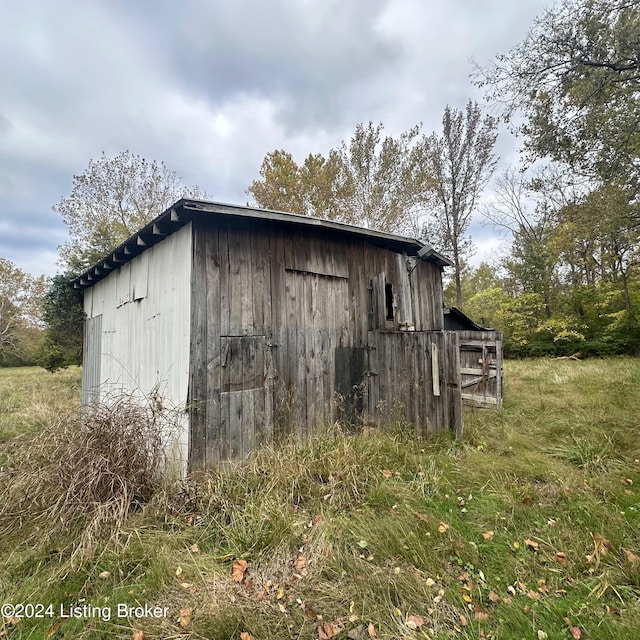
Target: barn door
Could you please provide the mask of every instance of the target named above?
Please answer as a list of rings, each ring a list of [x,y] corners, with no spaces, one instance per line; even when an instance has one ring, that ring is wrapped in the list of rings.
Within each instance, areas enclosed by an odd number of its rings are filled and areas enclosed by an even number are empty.
[[[460,338],[460,358],[461,370],[462,398],[465,405],[483,408],[500,408],[502,398],[502,383],[501,346],[498,340],[466,339]]]
[[[265,336],[222,336],[220,340],[221,368],[220,407],[220,437],[221,459],[241,459],[259,446],[270,440],[273,436],[271,373],[271,357]]]

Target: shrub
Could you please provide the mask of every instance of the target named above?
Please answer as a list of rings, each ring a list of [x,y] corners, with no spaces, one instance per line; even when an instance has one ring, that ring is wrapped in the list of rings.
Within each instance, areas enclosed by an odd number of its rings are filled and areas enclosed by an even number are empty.
[[[34,537],[60,541],[65,538],[73,541],[73,554],[82,556],[91,551],[97,542],[112,540],[117,536],[130,510],[145,504],[157,489],[158,471],[163,458],[163,435],[168,421],[153,399],[143,405],[129,397],[123,397],[106,405],[72,413],[53,422],[34,438],[22,438],[14,441],[8,467],[0,472],[0,536],[18,534],[24,540]]]

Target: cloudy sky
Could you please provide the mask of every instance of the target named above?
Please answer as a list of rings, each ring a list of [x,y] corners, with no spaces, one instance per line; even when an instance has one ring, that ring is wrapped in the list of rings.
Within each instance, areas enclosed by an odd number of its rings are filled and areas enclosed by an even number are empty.
[[[480,92],[469,84],[470,58],[485,64],[497,53],[504,53],[523,38],[536,15],[551,3],[545,0],[261,0],[67,0],[0,1],[0,255],[33,275],[57,273],[57,247],[66,240],[66,228],[51,206],[70,193],[73,175],[83,172],[91,158],[127,151],[167,163],[188,184],[197,184],[219,201],[243,204],[249,199],[244,190],[257,177],[262,158],[271,150],[284,147],[300,160],[310,152],[324,152],[350,137],[358,122],[384,122],[386,132],[395,135],[422,121],[425,131],[440,130],[442,111],[447,104],[461,109],[469,98],[481,99]],[[503,132],[497,149],[504,163],[515,160],[516,143]],[[472,232],[484,255],[492,245],[491,230],[476,224]]]

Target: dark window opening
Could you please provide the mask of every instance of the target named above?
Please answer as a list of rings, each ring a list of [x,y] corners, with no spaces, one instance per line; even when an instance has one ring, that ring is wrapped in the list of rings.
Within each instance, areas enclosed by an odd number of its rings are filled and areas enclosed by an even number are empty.
[[[386,320],[394,320],[393,295],[393,289],[391,283],[385,283],[385,296],[386,316]]]

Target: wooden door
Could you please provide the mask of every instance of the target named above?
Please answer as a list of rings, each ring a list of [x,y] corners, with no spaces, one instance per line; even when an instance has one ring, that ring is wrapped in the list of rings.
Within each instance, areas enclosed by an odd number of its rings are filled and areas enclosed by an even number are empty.
[[[265,336],[220,336],[220,365],[221,369],[219,443],[221,460],[231,460],[243,458],[256,448],[271,440],[273,433],[273,421],[270,355],[270,350]]]

